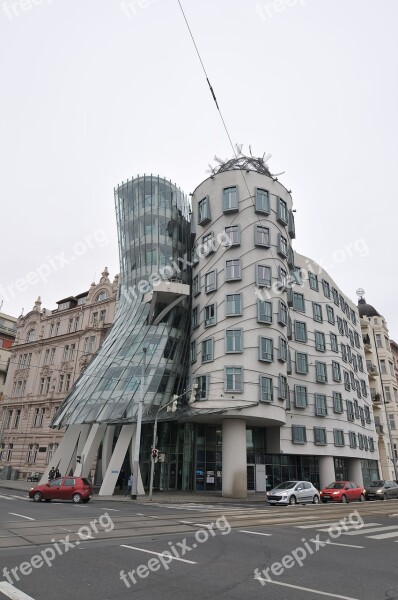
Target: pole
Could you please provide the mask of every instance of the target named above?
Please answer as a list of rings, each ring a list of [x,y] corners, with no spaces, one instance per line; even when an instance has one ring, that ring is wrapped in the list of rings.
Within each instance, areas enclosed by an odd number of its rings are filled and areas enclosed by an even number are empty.
[[[140,394],[138,405],[138,409],[136,429],[133,468],[133,477],[131,493],[131,499],[136,499],[138,494],[139,463],[140,443],[141,433],[142,417],[143,405],[145,390],[144,391],[145,383],[146,355],[147,348],[143,348],[143,358],[141,371]]]
[[[154,467],[155,461],[153,456],[151,454],[151,460],[150,479],[149,500],[150,501],[152,501],[153,486],[154,472]],[[156,448],[157,423],[158,416],[159,412],[159,410],[158,410],[155,418],[153,434],[153,438],[152,449]]]

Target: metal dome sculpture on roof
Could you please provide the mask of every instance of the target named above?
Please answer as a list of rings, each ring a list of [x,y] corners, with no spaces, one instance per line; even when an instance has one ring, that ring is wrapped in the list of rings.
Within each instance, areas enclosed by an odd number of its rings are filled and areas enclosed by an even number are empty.
[[[360,317],[365,317],[381,316],[373,306],[367,303],[364,297],[365,291],[360,287],[355,293],[359,296],[358,305],[358,309]]]
[[[249,148],[250,156],[246,155],[242,152],[243,145],[236,144],[236,149],[235,156],[231,159],[223,160],[216,156],[213,158],[218,164],[218,166],[213,166],[209,164],[209,172],[213,175],[221,172],[233,170],[238,170],[255,171],[271,177],[273,176],[269,170],[267,163],[267,160],[273,155],[264,153],[262,157],[253,157],[250,145]]]

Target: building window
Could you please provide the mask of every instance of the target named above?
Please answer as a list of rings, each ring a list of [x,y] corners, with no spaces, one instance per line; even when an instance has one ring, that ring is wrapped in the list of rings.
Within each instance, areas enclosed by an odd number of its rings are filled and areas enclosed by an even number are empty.
[[[241,278],[241,266],[240,259],[233,259],[231,260],[227,260],[226,263],[226,281],[233,280],[240,280]]]
[[[78,317],[75,317],[74,324],[74,331],[77,331],[79,329],[80,321],[80,316],[76,316]]]
[[[283,362],[287,362],[288,356],[288,352],[287,343],[285,339],[281,337],[279,338],[278,359],[279,360]]]
[[[283,267],[279,266],[278,269],[278,280],[280,289],[285,289],[287,284],[287,272]]]
[[[217,304],[213,303],[206,306],[205,305],[204,314],[204,324],[205,328],[208,327],[215,325],[217,321],[216,320],[216,305]]]
[[[29,464],[33,464],[36,462],[38,450],[39,446],[36,444],[29,444],[28,448],[27,459],[27,463]]]
[[[322,307],[321,305],[317,303],[313,303],[313,319],[317,322],[323,322]]]
[[[243,367],[225,367],[225,392],[243,392]]]
[[[295,405],[298,408],[306,408],[308,404],[307,386],[297,385],[295,385],[294,389],[294,393]]]
[[[285,201],[278,197],[277,202],[277,220],[281,223],[285,225],[289,224],[288,223],[288,211],[287,204]]]
[[[322,283],[324,295],[325,297],[330,298],[330,287],[329,283],[325,280],[322,280]]]
[[[97,296],[96,298],[96,302],[98,302],[106,300],[108,297],[108,295],[106,291],[101,291]]]
[[[68,392],[70,388],[71,378],[71,374],[69,373],[68,372],[65,376],[65,392]]]
[[[338,447],[341,447],[345,445],[344,436],[344,431],[339,429],[334,429],[333,433],[334,435],[334,445]]]
[[[271,287],[272,281],[272,272],[271,267],[263,265],[256,265],[256,283],[257,287]]]
[[[287,319],[288,315],[287,310],[287,305],[281,300],[279,300],[278,317],[278,323],[285,326],[287,325]]]
[[[192,328],[195,328],[199,326],[199,307],[197,306],[193,308],[192,313]]]
[[[271,324],[273,319],[272,314],[272,301],[262,301],[258,299],[257,302],[257,322]]]
[[[21,413],[21,409],[17,409],[15,412],[14,424],[13,427],[14,429],[18,429],[20,421]]]
[[[265,402],[272,402],[273,400],[273,382],[272,378],[260,375],[260,401]]]
[[[306,432],[306,428],[307,427],[303,426],[292,425],[292,443],[297,444],[305,444],[307,441]]]
[[[269,338],[264,337],[260,337],[259,354],[259,360],[268,362],[272,362],[273,360],[273,340]]]
[[[213,338],[209,338],[207,339],[202,341],[202,364],[205,363],[210,362],[214,360],[214,350],[213,346],[214,346]]]
[[[314,427],[314,444],[317,445],[326,445],[327,443],[327,439],[326,428]]]
[[[26,340],[28,343],[31,342],[35,341],[36,337],[36,331],[34,329],[30,329],[27,334],[27,338]]]
[[[226,316],[233,316],[242,314],[242,301],[241,294],[230,294],[226,296]]]
[[[192,284],[192,293],[194,297],[198,295],[200,292],[200,274],[197,274],[197,275],[193,277]]]
[[[369,446],[369,450],[372,452],[376,451],[375,450],[374,439],[370,437],[368,438]],[[397,459],[397,456],[396,457]]]
[[[4,425],[5,429],[6,429],[10,428],[13,411],[11,410],[7,410],[5,416],[5,420]]]
[[[333,392],[333,411],[338,414],[344,413],[343,412],[343,405],[342,394],[338,392]]]
[[[347,411],[347,420],[350,421],[354,421],[354,409],[353,402],[349,400],[346,401]]]
[[[308,355],[305,353],[300,352],[296,352],[296,372],[302,374],[307,374],[308,372]]]
[[[294,310],[301,312],[305,312],[305,302],[304,295],[300,293],[294,292],[293,295],[293,306]]]
[[[350,448],[357,448],[357,440],[356,433],[354,432],[349,432],[349,442]]]
[[[217,288],[217,281],[216,270],[213,270],[205,274],[205,292],[208,293],[215,291]]]
[[[195,383],[197,386],[197,390],[196,397],[200,400],[206,400],[208,396],[209,388],[209,375],[203,375],[195,378]]]
[[[287,239],[283,236],[280,234],[278,234],[278,248],[277,250],[278,254],[285,258],[287,257],[288,252]]]
[[[34,418],[34,422],[33,426],[37,428],[38,428],[42,427],[44,415],[44,408],[37,408],[35,409]]]
[[[326,363],[325,363],[317,361],[315,362],[316,372],[316,381],[320,383],[327,383],[327,367]]]
[[[269,247],[270,245],[270,229],[261,225],[255,225],[255,245],[258,246]]]
[[[39,393],[40,395],[44,395],[48,394],[50,388],[51,378],[52,377],[41,377],[40,382],[40,389]]]
[[[198,222],[199,224],[203,224],[211,220],[209,199],[207,196],[198,202]]]
[[[287,400],[288,396],[288,387],[287,378],[279,373],[278,380],[278,398],[283,400]]]
[[[212,231],[202,237],[202,255],[205,256],[215,251],[215,245],[214,234]]]
[[[309,271],[308,275],[309,279],[309,285],[312,290],[317,291],[318,291],[319,287],[318,282],[318,276],[313,273]]]
[[[366,421],[366,423],[370,424],[371,423],[371,419],[370,410],[369,406],[365,406],[364,409],[364,417]]]
[[[326,395],[322,394],[315,394],[315,414],[318,416],[326,416],[327,414],[327,400]]]
[[[344,385],[346,390],[349,391],[351,390],[350,377],[349,373],[346,371],[343,372],[344,380]]]
[[[330,306],[328,305],[326,306],[327,318],[328,322],[334,325],[335,323],[334,309]]]
[[[270,212],[269,196],[269,192],[266,190],[259,188],[256,189],[255,211],[260,213],[269,214]]]
[[[58,391],[59,393],[63,391],[64,378],[64,374],[60,374],[59,376]]]
[[[90,337],[86,337],[84,341],[84,346],[83,353],[86,354],[90,354],[94,352],[95,340],[95,336],[88,336]]]
[[[197,358],[196,347],[196,340],[195,340],[191,342],[190,347],[190,359],[191,363],[193,363],[195,362]]]
[[[225,234],[226,238],[229,242],[224,245],[230,246],[233,246],[240,245],[240,226],[238,225],[233,225],[231,226],[225,227]]]
[[[377,334],[376,332],[375,336],[377,349],[383,347],[382,342],[382,338],[381,334]]]
[[[338,362],[334,361],[332,361],[332,377],[333,381],[340,382],[341,380],[341,374],[340,365]]]
[[[380,367],[382,375],[387,373],[386,366],[386,361],[383,359],[381,359],[380,362]]]
[[[295,321],[294,325],[295,339],[296,341],[301,342],[306,342],[308,341],[307,334],[306,323],[305,322]]]
[[[223,212],[235,211],[238,210],[238,195],[236,186],[228,187],[223,189]]]
[[[316,333],[315,331],[315,347],[317,351],[324,352],[326,351],[326,347],[325,336],[323,332],[321,332],[317,331]]]
[[[226,330],[225,335],[225,353],[239,353],[243,351],[243,329],[233,329],[231,330]]]

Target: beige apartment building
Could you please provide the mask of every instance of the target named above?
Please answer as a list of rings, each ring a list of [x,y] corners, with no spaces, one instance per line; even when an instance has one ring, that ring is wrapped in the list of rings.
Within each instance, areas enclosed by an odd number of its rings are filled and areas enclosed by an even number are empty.
[[[114,319],[118,282],[118,274],[111,283],[106,267],[98,283],[92,283],[89,290],[74,296],[70,296],[59,301],[55,310],[43,309],[39,297],[31,311],[16,321],[16,336],[14,345],[10,349],[11,356],[0,411],[0,470],[6,469],[2,476],[9,478],[25,478],[28,473],[34,471],[43,473],[50,462],[63,436],[64,430],[49,429],[49,424],[72,386],[97,352]]]
[[[10,351],[15,339],[17,318],[11,316],[4,313],[0,312],[0,403],[4,390],[4,384],[5,384],[8,367],[11,355]]]
[[[366,303],[365,299],[361,298],[358,303],[358,307],[365,350],[369,382],[373,406],[375,424],[378,437],[378,444],[380,460],[380,476],[385,479],[398,479],[397,451],[398,447],[398,389],[397,368],[398,346],[390,340],[386,321],[376,310],[373,306]]]

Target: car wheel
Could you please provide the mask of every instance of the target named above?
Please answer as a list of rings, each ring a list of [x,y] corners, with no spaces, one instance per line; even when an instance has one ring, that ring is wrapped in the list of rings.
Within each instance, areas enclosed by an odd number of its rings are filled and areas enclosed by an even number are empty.
[[[33,500],[36,502],[41,502],[43,498],[43,496],[41,492],[37,491],[33,494]]]
[[[82,498],[81,494],[77,493],[75,493],[74,495],[73,493],[72,499],[73,503],[75,503],[77,504],[82,502]]]
[[[295,496],[293,494],[291,497],[290,495],[289,503],[290,505],[294,505],[297,504],[297,500]]]
[[[364,494],[361,494],[359,500],[360,502],[364,502],[365,501],[365,497]]]
[[[318,495],[314,495],[312,502],[314,504],[319,504],[319,497]]]
[[[341,500],[342,503],[348,503],[348,501],[346,495],[343,494]]]

